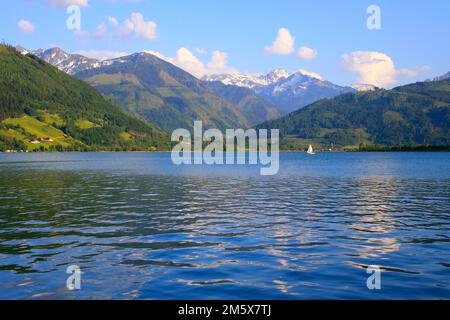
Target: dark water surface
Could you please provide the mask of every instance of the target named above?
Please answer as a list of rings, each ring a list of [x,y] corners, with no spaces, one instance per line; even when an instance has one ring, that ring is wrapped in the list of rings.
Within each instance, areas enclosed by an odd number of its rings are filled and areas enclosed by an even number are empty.
[[[191,166],[177,167],[171,164],[170,154],[126,153],[69,153],[65,154],[0,154],[0,299],[219,299],[323,299],[450,298],[450,153],[330,153],[311,156],[295,153],[281,154],[280,174],[270,177],[261,177],[257,166]],[[66,267],[77,264],[82,270],[82,288],[78,291],[66,290]],[[368,291],[366,269],[370,264],[382,267],[382,290]]]

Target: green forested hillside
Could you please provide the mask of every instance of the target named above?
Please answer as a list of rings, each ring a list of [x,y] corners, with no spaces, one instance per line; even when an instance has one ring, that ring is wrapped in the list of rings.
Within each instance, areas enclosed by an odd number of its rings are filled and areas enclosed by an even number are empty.
[[[29,150],[145,150],[168,149],[170,145],[168,136],[156,127],[126,114],[122,109],[106,99],[92,87],[85,83],[69,76],[47,63],[33,56],[23,56],[13,48],[5,45],[0,45],[0,150],[12,149]]]
[[[202,120],[205,127],[224,129],[229,128],[238,128],[251,126],[245,116],[229,101],[218,95],[205,83],[179,68],[148,53],[139,53],[114,60],[108,65],[78,73],[75,76],[84,80],[95,87],[105,95],[109,97],[126,110],[154,123],[165,130],[170,131],[179,128],[192,128],[194,120]]]
[[[450,145],[450,80],[436,82],[423,82],[400,87],[390,90],[381,90],[351,94],[347,94],[331,99],[322,100],[310,105],[304,109],[292,113],[280,119],[262,124],[258,128],[279,128],[283,138],[281,146],[285,149],[301,149],[311,143],[317,147],[328,148],[333,146],[340,147],[353,147],[366,144],[374,144],[388,146],[435,145]]]

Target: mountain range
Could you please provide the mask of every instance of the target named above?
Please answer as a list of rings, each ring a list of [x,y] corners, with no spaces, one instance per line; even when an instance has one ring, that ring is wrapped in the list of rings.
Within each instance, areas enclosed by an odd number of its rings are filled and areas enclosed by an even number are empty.
[[[190,79],[189,83],[197,83],[197,87],[201,86],[211,88],[210,96],[215,95],[214,102],[206,101],[206,104],[218,105],[221,99],[230,100],[228,104],[233,104],[234,108],[226,107],[234,113],[234,119],[224,120],[219,114],[205,116],[204,121],[208,125],[214,125],[221,127],[231,124],[238,124],[242,127],[246,127],[270,120],[289,113],[321,99],[334,97],[341,94],[361,90],[372,90],[373,86],[365,85],[357,85],[353,88],[340,86],[324,80],[317,74],[303,70],[293,73],[289,73],[282,69],[277,69],[266,74],[247,74],[235,72],[228,74],[204,76],[201,80]],[[186,126],[186,121],[180,121],[180,118],[191,120],[203,113],[189,108],[180,111],[180,105],[172,105],[174,96],[185,106],[193,105],[206,106],[203,102],[189,100],[186,96],[181,96],[176,93],[169,97],[169,101],[154,92],[152,83],[148,84],[144,90],[135,88],[133,93],[129,91],[125,92],[107,88],[105,84],[95,81],[91,83],[125,109],[159,125],[164,129],[171,130],[180,125]],[[31,51],[18,46],[18,50],[23,53],[31,53],[69,74],[78,77],[85,78],[87,70],[91,73],[101,73],[106,69],[110,75],[115,65],[125,63],[126,67],[133,63],[141,63],[145,60],[132,59],[136,54],[126,57],[101,61],[66,52],[59,48]],[[140,53],[139,56],[150,56],[154,58],[146,60],[144,68],[149,66],[151,60],[160,66],[165,65],[160,60],[166,62],[164,69],[170,66],[173,70],[173,65],[152,55],[148,53]],[[165,106],[163,114],[158,109],[158,105]],[[217,82],[222,83],[227,86],[220,89]],[[160,99],[148,99],[149,94]],[[177,74],[188,73],[180,69]],[[168,123],[167,114],[173,120]],[[183,81],[174,80],[183,86]],[[153,91],[146,94],[142,91]],[[236,97],[242,97],[237,102]],[[152,104],[157,100],[156,106]],[[245,90],[239,88],[252,89]],[[152,70],[161,70],[157,68]],[[147,97],[142,99],[143,95]]]
[[[12,47],[5,45],[0,45],[0,150],[54,150],[65,151],[82,150],[168,150],[171,144],[168,134],[149,123],[132,116],[104,97],[96,90],[84,82],[70,76],[31,54],[21,54]]]
[[[17,46],[16,49],[21,53],[25,55],[27,54],[31,54],[51,64],[67,74],[73,75],[78,72],[90,69],[99,67],[105,63],[107,64],[107,62],[102,62],[98,60],[86,57],[82,55],[68,53],[57,47],[44,50],[40,49],[32,51],[24,48],[21,46]]]
[[[177,128],[192,128],[194,120],[202,120],[206,128],[279,128],[283,137],[282,149],[298,150],[312,142],[321,147],[353,148],[360,144],[379,144],[388,146],[420,144],[449,144],[449,73],[430,81],[386,90],[363,84],[339,86],[323,79],[319,75],[303,70],[292,73],[279,69],[266,74],[246,74],[234,72],[229,74],[206,76],[201,80],[176,66],[151,54],[142,52],[115,59],[101,61],[66,52],[58,48],[32,51],[17,47],[20,54],[10,46],[2,46],[0,82],[2,89],[0,97],[0,148],[21,143],[29,149],[56,147],[64,149],[96,150],[163,149],[170,145],[167,133]],[[57,137],[53,144],[41,139]]]
[[[218,94],[204,82],[200,80],[183,70],[153,55],[146,53],[137,53],[132,55],[112,60],[111,64],[76,73],[75,77],[83,80],[95,87],[104,95],[109,97],[126,110],[156,124],[167,131],[171,131],[178,128],[191,128],[195,120],[202,120],[205,127],[222,129],[229,128],[247,128],[253,124],[240,111],[234,104]]]
[[[211,75],[202,78],[206,81],[219,81],[225,84],[243,87],[251,89],[261,98],[270,102],[278,107],[280,113],[284,115],[304,107],[321,99],[334,97],[345,93],[356,92],[357,90],[351,87],[343,87],[332,83],[323,79],[319,75],[303,70],[291,74],[282,69],[278,69],[266,74],[245,74],[234,72],[229,74]],[[360,87],[360,89],[368,90],[369,87]]]
[[[439,81],[420,82],[387,90],[382,89],[373,91],[352,93],[346,94],[333,98],[319,101],[279,119],[261,124],[257,127],[266,129],[279,128],[282,138],[282,149],[300,150],[306,147],[311,143],[320,148],[346,147],[354,149],[361,145],[406,146],[419,145],[450,145],[450,79]]]

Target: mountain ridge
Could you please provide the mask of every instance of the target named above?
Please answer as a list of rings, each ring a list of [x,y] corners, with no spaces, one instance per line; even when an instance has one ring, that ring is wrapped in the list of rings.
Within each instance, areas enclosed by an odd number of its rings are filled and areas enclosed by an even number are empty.
[[[243,91],[240,87],[233,88],[229,87],[219,90],[218,86],[198,79],[174,65],[148,52],[140,52],[117,58],[102,61],[86,58],[80,55],[68,53],[59,48],[31,51],[18,46],[17,49],[23,54],[32,54],[52,64],[64,72],[91,82],[95,86],[105,95],[112,99],[124,109],[169,131],[180,127],[187,128],[191,127],[194,120],[203,120],[207,126],[227,127],[249,127],[270,119],[281,116],[276,107],[260,98],[251,91]],[[162,77],[167,81],[155,81],[160,75],[162,70],[151,69],[147,64],[147,71],[155,73],[151,82],[144,85],[137,77],[118,65],[127,64],[138,64],[144,61],[143,57],[152,57],[152,63],[167,71],[173,75],[165,73]],[[110,73],[109,77],[115,77],[119,83],[112,84],[102,83],[97,75],[95,79],[86,79],[86,74],[102,74],[103,70],[121,69],[120,73],[115,75]],[[154,91],[168,86],[171,91],[175,86],[179,85],[179,91],[177,95],[174,91],[171,97],[162,97]],[[194,103],[185,103],[190,99],[182,95],[194,96],[187,91],[193,91],[196,96]],[[165,102],[169,107],[165,108],[161,107],[161,99]],[[214,108],[219,105],[223,106],[214,114]],[[107,81],[107,76],[103,73],[103,81]],[[188,110],[182,110],[189,104]],[[180,90],[183,86],[187,90]]]
[[[194,120],[200,120],[204,122],[205,127],[212,127],[221,129],[247,127],[252,126],[243,114],[230,102],[223,97],[218,95],[204,82],[176,66],[149,53],[142,52],[111,60],[109,64],[96,68],[76,73],[75,76],[91,84],[126,110],[156,124],[165,130],[169,131],[179,128],[192,128]]]
[[[240,117],[244,116],[247,121],[231,121],[231,123],[238,124],[242,127],[254,125],[261,121],[271,120],[274,116],[286,114],[323,98],[329,98],[344,93],[354,91],[352,87],[342,87],[323,80],[319,75],[305,70],[300,70],[294,73],[289,73],[282,69],[276,69],[266,74],[246,74],[235,72],[228,75],[218,75],[204,76],[200,81],[209,82],[215,82],[219,81],[225,84],[251,89],[261,100],[256,97],[250,97],[249,91],[244,95],[247,99],[228,101],[236,106],[235,110],[230,113],[238,113],[246,110]],[[24,53],[31,53],[52,64],[70,75],[76,75],[86,71],[108,67],[136,57],[151,53],[143,52],[135,53],[125,57],[101,61],[84,57],[80,55],[68,53],[59,48],[31,51],[21,48],[17,48]],[[150,112],[138,112],[148,107],[141,100],[133,109],[120,98],[114,101],[128,111],[132,109],[137,110],[136,114],[157,124],[167,130],[173,129],[178,125],[187,126],[186,121],[171,121],[167,126],[162,120],[168,118],[160,113]],[[231,97],[235,98],[238,91],[242,93],[240,89],[227,87],[217,91],[218,84],[210,86],[216,95],[228,94],[228,96],[220,96],[226,100]],[[173,110],[168,113],[178,113],[174,116],[177,120],[184,115],[177,110]],[[258,100],[263,110],[258,110],[255,105]],[[223,127],[225,123],[230,123],[230,121],[219,121],[219,126]],[[297,82],[295,86],[289,86],[288,81]],[[113,96],[111,90],[106,90],[109,97]],[[221,115],[216,115],[212,118],[221,118]],[[274,113],[273,106],[279,109]],[[248,100],[250,105],[243,106]],[[191,121],[195,112],[189,117]],[[197,81],[191,79],[191,84]],[[257,113],[246,112],[252,110]]]
[[[261,124],[257,128],[263,128],[267,129],[278,128],[282,136],[282,148],[286,150],[295,150],[302,149],[310,144],[327,149],[335,147],[343,148],[350,147],[354,149],[361,145],[407,146],[414,145],[450,145],[450,79],[441,81],[427,82],[420,82],[399,87],[389,90],[381,89],[373,91],[352,93],[345,94],[334,98],[321,100],[279,119]]]
[[[234,73],[218,75],[211,75],[203,77],[203,80],[212,82],[219,81],[228,85],[234,85],[252,89],[260,97],[270,102],[278,107],[282,115],[284,115],[301,108],[318,100],[326,98],[331,98],[349,92],[355,92],[356,90],[350,87],[342,87],[325,80],[319,75],[302,69],[292,73],[290,73],[282,69],[276,69],[266,74],[247,74],[234,72]]]
[[[171,144],[168,135],[153,125],[131,116],[105,98],[95,89],[84,82],[70,76],[32,54],[19,53],[12,47],[0,44],[0,149],[27,150],[31,151],[36,150],[80,151],[97,150],[168,150]]]
[[[51,64],[56,67],[60,70],[70,75],[73,75],[78,72],[94,68],[100,67],[103,63],[99,60],[91,58],[86,57],[80,54],[75,54],[69,53],[65,51],[58,47],[55,47],[44,50],[42,49],[34,50],[34,51],[26,49],[20,46],[16,46],[16,48],[20,53],[24,55],[31,54]]]

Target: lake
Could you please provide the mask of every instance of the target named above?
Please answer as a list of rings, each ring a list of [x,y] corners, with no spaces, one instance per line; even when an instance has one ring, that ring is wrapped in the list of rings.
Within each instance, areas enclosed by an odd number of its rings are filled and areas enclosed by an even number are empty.
[[[275,176],[259,176],[259,166],[240,165],[232,166],[174,166],[168,153],[37,153],[33,154],[0,154],[0,299],[450,299],[450,153],[326,153],[309,156],[304,153],[281,153],[280,173]],[[81,289],[72,291],[66,289],[67,267],[72,265],[81,267]],[[367,286],[367,267],[380,266],[381,290],[369,290]]]

